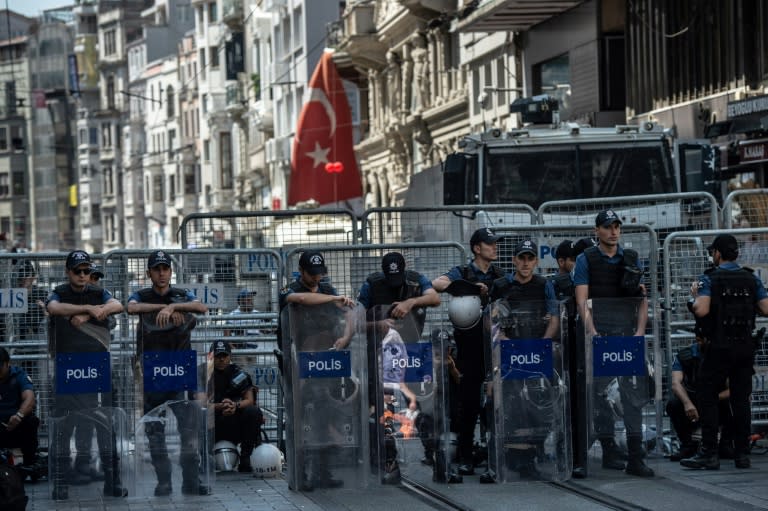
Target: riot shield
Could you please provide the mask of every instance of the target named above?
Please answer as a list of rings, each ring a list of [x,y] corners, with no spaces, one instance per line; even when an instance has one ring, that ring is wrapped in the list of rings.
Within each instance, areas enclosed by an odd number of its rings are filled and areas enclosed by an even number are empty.
[[[562,481],[570,477],[571,461],[570,437],[568,415],[568,390],[565,379],[562,334],[567,332],[567,311],[556,302],[534,301],[515,301],[500,299],[490,305],[490,328],[493,368],[492,390],[494,410],[492,440],[489,444],[489,469],[497,482],[516,482],[530,480]]]
[[[156,313],[141,314],[137,329],[137,355],[134,374],[138,392],[135,432],[135,449],[132,464],[134,494],[143,497],[162,497],[174,494],[207,495],[211,492],[213,474],[211,453],[213,428],[212,407],[207,407],[206,387],[207,377],[212,371],[212,359],[208,355],[206,335],[195,328],[197,322],[193,315],[185,314],[185,323],[158,329],[155,322]],[[165,339],[166,350],[161,349],[164,343],[158,343],[158,339]]]
[[[335,488],[361,488],[365,486],[369,456],[368,449],[368,408],[366,362],[366,340],[362,329],[364,325],[364,311],[361,307],[347,309],[331,304],[308,306],[290,304],[281,312],[282,339],[285,362],[286,441],[289,461],[288,478],[290,488],[301,491]]]
[[[126,412],[114,406],[116,391],[113,385],[111,356],[108,350],[110,342],[109,330],[106,324],[91,320],[76,327],[69,318],[54,316],[51,320],[49,335],[53,360],[53,404],[49,421],[49,476],[54,500],[124,497],[127,492],[123,479],[128,464],[127,447],[128,430]]]
[[[587,470],[590,477],[607,477],[614,471],[625,469],[630,474],[648,476],[646,454],[653,446],[655,439],[652,409],[650,405],[653,394],[652,368],[647,352],[645,334],[645,322],[647,315],[647,304],[644,298],[594,298],[587,301],[586,308],[582,312],[582,322],[585,339],[584,347],[586,372],[588,436],[586,449],[587,453]]]
[[[445,479],[446,464],[442,442],[446,441],[448,421],[445,415],[445,384],[443,361],[446,339],[437,328],[436,333],[423,341],[419,322],[412,314],[398,320],[389,317],[390,306],[376,306],[366,312],[366,327],[369,344],[373,349],[369,353],[368,377],[376,382],[369,391],[371,407],[370,428],[372,450],[371,460],[381,484],[397,484],[404,478],[422,484]]]

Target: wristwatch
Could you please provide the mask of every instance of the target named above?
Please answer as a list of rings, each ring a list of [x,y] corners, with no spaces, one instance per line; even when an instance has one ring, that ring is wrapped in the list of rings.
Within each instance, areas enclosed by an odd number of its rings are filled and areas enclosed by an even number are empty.
[[[25,417],[25,416],[21,411],[17,411],[15,415],[19,417],[19,418],[23,420]]]

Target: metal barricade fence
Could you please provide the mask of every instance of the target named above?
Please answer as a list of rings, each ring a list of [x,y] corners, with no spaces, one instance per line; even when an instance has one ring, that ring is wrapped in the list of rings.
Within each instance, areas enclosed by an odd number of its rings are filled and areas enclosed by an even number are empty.
[[[373,243],[395,243],[430,242],[448,240],[460,240],[467,242],[475,229],[483,227],[499,228],[520,225],[529,225],[537,223],[537,214],[530,206],[523,204],[509,204],[507,205],[473,205],[418,207],[373,208],[366,211],[361,220],[362,243],[366,244]]]
[[[655,390],[653,403],[646,408],[645,413],[655,415],[657,432],[663,431],[663,390],[668,381],[664,378],[665,356],[666,352],[659,307],[660,286],[659,271],[651,271],[659,266],[657,233],[650,226],[642,224],[624,224],[622,228],[621,246],[625,248],[632,248],[638,252],[640,267],[644,268],[647,276],[644,280],[648,297],[649,318],[646,333],[646,342],[649,347],[649,356],[656,375],[663,375],[655,378],[654,384]],[[538,244],[540,261],[552,255],[559,243],[567,239],[574,241],[595,235],[593,224],[589,226],[581,225],[546,225],[522,226],[511,229],[496,228],[496,234],[505,236],[497,243],[506,251],[512,252],[514,245],[525,239],[531,239]],[[556,269],[538,267],[541,274],[553,273]],[[504,270],[513,271],[511,267]]]
[[[8,253],[0,254],[0,325],[0,345],[6,348],[11,356],[11,364],[21,366],[32,379],[37,400],[36,413],[41,422],[38,438],[42,448],[47,448],[48,430],[53,388],[52,385],[48,335],[48,322],[44,304],[51,291],[57,286],[66,282],[65,264],[67,253],[53,252],[44,253]],[[26,288],[26,300],[19,300],[18,290]]]
[[[330,209],[324,210],[258,211],[203,213],[197,213],[185,216],[180,227],[180,242],[182,248],[196,248],[207,247],[236,249],[254,247],[265,247],[269,248],[340,244],[347,245],[358,243],[358,222],[353,212],[346,209]]]
[[[691,285],[711,264],[707,249],[717,235],[724,231],[704,230],[670,233],[664,242],[664,256],[663,265],[665,273],[664,302],[664,312],[667,319],[665,333],[668,359],[671,365],[673,355],[681,348],[691,345],[696,340],[693,332],[695,321],[693,315],[687,309]],[[727,231],[739,240],[740,252],[736,263],[754,269],[765,285],[768,279],[768,228],[736,229]],[[756,373],[753,378],[752,409],[753,424],[768,425],[768,347],[764,341],[756,352],[755,365]],[[758,327],[768,326],[768,320],[757,316]]]
[[[736,190],[730,193],[723,202],[722,221],[722,226],[727,229],[736,228],[755,228],[768,227],[768,189],[764,188],[750,189]]]
[[[537,209],[538,221],[542,224],[582,224],[593,227],[596,214],[603,209],[613,209],[625,225],[630,223],[646,224],[652,227],[661,240],[670,232],[685,230],[718,228],[720,217],[716,199],[708,192],[688,192],[686,193],[643,195],[615,197],[599,197],[595,198],[545,202]]]
[[[269,375],[274,388],[259,392],[257,403],[266,411],[267,429],[271,441],[280,438],[283,408],[279,376],[275,382],[271,379],[276,363],[273,352],[277,345],[276,339],[278,287],[283,271],[280,255],[275,251],[264,249],[197,249],[193,250],[167,250],[166,252],[174,262],[172,286],[188,289],[210,308],[207,316],[201,316],[192,338],[194,349],[208,351],[212,341],[230,337],[237,349],[233,361],[246,367],[258,368]],[[115,250],[104,254],[105,287],[125,305],[133,292],[152,285],[146,270],[150,250]],[[115,360],[131,360],[136,348],[136,331],[138,319],[123,313],[119,315],[112,346]],[[132,365],[124,363],[113,368],[112,372],[116,387],[124,390],[117,396],[116,405],[127,410],[137,410],[138,388]],[[237,295],[244,289],[255,292],[253,306],[258,313],[230,314],[237,306]],[[248,335],[249,321],[258,321],[258,334]]]

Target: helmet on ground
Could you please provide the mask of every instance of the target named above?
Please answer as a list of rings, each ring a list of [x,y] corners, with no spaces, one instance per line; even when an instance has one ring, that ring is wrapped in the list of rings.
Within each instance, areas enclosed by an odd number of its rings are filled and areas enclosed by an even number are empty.
[[[274,478],[279,476],[282,470],[283,454],[274,444],[263,443],[253,450],[251,457],[251,463],[255,477],[266,478]]]
[[[215,443],[214,448],[215,469],[222,472],[233,471],[238,466],[239,460],[239,455],[237,447],[234,443],[224,440],[222,440]]]
[[[482,314],[480,296],[458,296],[451,299],[448,305],[448,312],[449,318],[454,326],[459,329],[469,329],[475,326],[478,322]]]

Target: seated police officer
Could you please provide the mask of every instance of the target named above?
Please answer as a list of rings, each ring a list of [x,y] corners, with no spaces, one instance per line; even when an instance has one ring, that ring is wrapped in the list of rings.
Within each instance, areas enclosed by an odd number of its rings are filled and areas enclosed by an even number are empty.
[[[0,447],[7,448],[20,448],[23,456],[22,472],[35,475],[37,463],[38,435],[39,420],[34,414],[36,398],[31,379],[21,367],[10,365],[10,356],[6,348],[0,348]]]
[[[672,367],[671,396],[666,406],[666,410],[681,444],[680,450],[672,453],[670,460],[677,461],[694,456],[698,450],[700,444],[692,439],[694,431],[700,427],[700,406],[697,402],[697,391],[701,361],[706,352],[707,342],[701,323],[697,322],[695,329],[696,341],[689,346],[680,349],[675,357]],[[733,416],[731,412],[729,398],[730,392],[726,384],[719,392],[719,417],[721,429],[719,444],[719,458],[733,458]]]
[[[250,458],[254,449],[260,442],[260,429],[263,421],[261,411],[256,404],[254,387],[250,376],[235,364],[231,362],[231,344],[224,341],[216,341],[211,347],[214,357],[214,369],[209,384],[209,394],[214,402],[215,420],[215,443],[224,440],[240,445],[240,453],[239,472],[249,473],[253,471]]]

